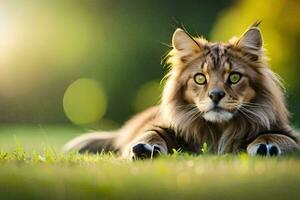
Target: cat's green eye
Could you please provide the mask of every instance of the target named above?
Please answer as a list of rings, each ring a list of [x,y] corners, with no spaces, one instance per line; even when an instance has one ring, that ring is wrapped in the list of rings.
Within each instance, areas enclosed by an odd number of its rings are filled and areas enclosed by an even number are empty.
[[[229,79],[228,79],[231,84],[235,84],[239,82],[241,78],[241,74],[236,72],[233,72],[235,73],[231,73],[229,76]]]
[[[206,78],[204,74],[199,73],[194,76],[194,80],[197,84],[202,85],[204,85],[206,82]]]

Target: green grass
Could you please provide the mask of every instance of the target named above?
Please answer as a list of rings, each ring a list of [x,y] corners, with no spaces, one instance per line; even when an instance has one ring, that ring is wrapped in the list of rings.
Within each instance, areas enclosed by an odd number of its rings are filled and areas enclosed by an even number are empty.
[[[57,126],[53,127],[46,127],[47,132],[46,136],[37,136],[42,131],[38,128],[23,127],[23,133],[18,136],[19,144],[7,144],[0,154],[0,199],[104,199],[231,199],[299,199],[300,193],[300,155],[290,155],[278,158],[266,158],[260,157],[252,158],[245,154],[216,156],[206,154],[201,156],[193,156],[177,153],[175,155],[162,157],[156,160],[131,162],[119,159],[114,154],[82,155],[75,153],[65,154],[61,153],[59,145],[69,138],[79,133],[77,129]],[[12,140],[17,136],[1,135],[1,145]],[[35,143],[30,148],[30,140],[40,143],[45,142],[45,144],[40,146]],[[27,150],[23,148],[23,144],[27,145]],[[16,126],[13,130],[19,130]]]
[[[41,125],[43,124],[31,125],[22,124],[16,125],[11,125],[8,124],[0,126],[0,150],[5,151],[10,151],[14,150],[17,146],[21,145],[25,151],[42,151],[46,147],[50,147],[58,151],[60,150],[65,142],[74,137],[88,131],[81,128],[76,127],[68,125]]]

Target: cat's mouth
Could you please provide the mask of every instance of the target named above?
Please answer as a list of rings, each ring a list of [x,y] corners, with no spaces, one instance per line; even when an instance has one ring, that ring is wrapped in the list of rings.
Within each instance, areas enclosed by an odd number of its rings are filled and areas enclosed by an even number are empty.
[[[219,106],[214,106],[214,107],[207,111],[208,112],[214,111],[215,112],[220,112],[225,110],[226,111],[225,109]]]
[[[223,108],[219,106],[214,106],[214,107],[210,109],[203,114],[203,118],[208,121],[213,122],[220,123],[229,121],[233,117],[233,113],[230,112],[224,108]]]

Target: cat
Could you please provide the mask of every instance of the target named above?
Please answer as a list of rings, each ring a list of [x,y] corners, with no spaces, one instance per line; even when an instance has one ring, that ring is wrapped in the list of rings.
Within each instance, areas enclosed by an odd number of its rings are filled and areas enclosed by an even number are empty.
[[[241,37],[235,37],[226,42],[209,42],[203,38],[193,37],[185,30],[178,28],[174,33],[172,39],[172,49],[168,54],[166,61],[169,66],[169,70],[165,78],[165,84],[160,105],[154,106],[135,116],[122,127],[113,133],[103,133],[99,132],[82,135],[68,142],[64,147],[65,151],[75,150],[82,152],[104,152],[113,151],[126,159],[147,159],[155,157],[161,154],[171,154],[175,149],[195,154],[201,154],[204,142],[207,144],[209,152],[218,154],[246,152],[252,156],[257,155],[272,156],[280,155],[290,151],[299,150],[299,134],[291,128],[288,117],[289,113],[285,105],[284,90],[279,78],[269,67],[268,60],[263,45],[262,35],[257,23],[253,23]]]

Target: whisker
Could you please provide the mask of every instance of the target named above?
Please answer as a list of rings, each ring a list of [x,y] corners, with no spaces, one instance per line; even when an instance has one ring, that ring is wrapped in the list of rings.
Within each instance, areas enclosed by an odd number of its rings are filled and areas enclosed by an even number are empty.
[[[261,108],[261,106],[252,105],[242,104],[243,107],[256,108]]]
[[[260,116],[258,114],[251,110],[247,108],[243,107],[241,107],[241,109],[254,117],[258,118],[255,120],[260,119]]]
[[[251,120],[256,120],[250,115],[246,113],[248,112],[243,111],[243,108],[242,110],[243,107],[239,107],[241,108],[238,108],[238,111],[242,114],[247,118]]]
[[[244,102],[242,104],[251,106],[250,105],[252,106],[263,107],[270,107],[267,105],[258,103]]]

